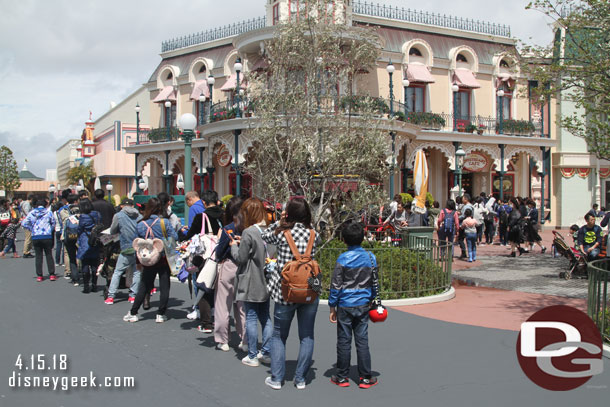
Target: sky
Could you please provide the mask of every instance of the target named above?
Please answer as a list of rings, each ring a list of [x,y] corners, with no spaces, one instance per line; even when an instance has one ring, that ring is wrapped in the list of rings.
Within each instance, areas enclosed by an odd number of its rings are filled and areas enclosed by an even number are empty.
[[[266,0],[233,0],[226,3],[213,0],[175,0],[171,1],[149,0],[0,0],[0,145],[6,145],[13,151],[20,170],[27,158],[29,170],[44,178],[47,169],[56,169],[56,149],[71,138],[79,138],[90,110],[94,120],[108,110],[112,101],[118,103],[146,82],[160,61],[161,41],[265,15]],[[423,2],[400,0],[385,0],[378,3],[510,25],[512,36],[525,42],[546,45],[552,40],[550,20],[537,11],[525,10],[528,0],[467,0],[430,0]]]

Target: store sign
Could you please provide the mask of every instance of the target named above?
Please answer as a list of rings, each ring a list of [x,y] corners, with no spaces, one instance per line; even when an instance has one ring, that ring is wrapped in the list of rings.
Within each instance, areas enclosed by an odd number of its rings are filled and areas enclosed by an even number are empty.
[[[480,153],[475,152],[471,152],[464,157],[464,163],[463,168],[470,172],[481,172],[485,168],[486,168],[488,164],[488,160],[486,156]]]
[[[216,159],[220,167],[227,167],[231,162],[232,157],[225,145],[221,145],[216,155]]]

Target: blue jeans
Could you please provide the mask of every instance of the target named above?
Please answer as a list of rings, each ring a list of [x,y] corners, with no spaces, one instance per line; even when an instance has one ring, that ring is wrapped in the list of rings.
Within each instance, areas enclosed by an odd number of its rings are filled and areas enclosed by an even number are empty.
[[[285,345],[289,334],[291,323],[296,312],[297,316],[300,346],[295,374],[294,383],[300,383],[305,382],[305,378],[310,368],[314,349],[314,329],[315,319],[318,308],[319,298],[313,304],[301,304],[283,305],[276,303],[274,310],[274,318],[273,335],[271,341],[271,366],[272,380],[278,382],[283,382],[285,374]]]
[[[351,358],[351,352],[352,332],[354,337],[356,348],[359,377],[371,377],[371,358],[368,343],[368,331],[369,311],[370,305],[366,305],[357,307],[337,307],[337,377],[342,378],[348,378]]]
[[[13,238],[7,238],[7,242],[6,246],[3,251],[6,255],[11,249],[13,253],[16,253],[15,239]]]
[[[591,252],[587,254],[587,260],[590,261],[597,259],[600,253],[600,249],[598,248],[596,248],[591,251]],[[586,251],[592,246],[584,246],[584,250],[586,254]]]
[[[445,242],[446,241],[449,245],[451,251],[450,258],[454,257],[453,256],[453,250],[454,232],[446,232],[442,226],[441,224],[441,228],[438,231],[438,237],[441,242]],[[443,247],[441,248],[441,252],[444,256],[446,249],[447,248]]]
[[[250,302],[243,302],[245,308],[246,320],[245,326],[248,343],[248,356],[252,359],[256,358],[258,351],[258,327],[257,322],[260,322],[262,329],[262,340],[261,353],[267,356],[270,352],[270,341],[273,328],[271,322],[269,310],[270,305],[270,301],[268,300],[262,303]]]
[[[471,261],[475,261],[476,259],[476,249],[477,237],[477,233],[466,233],[465,235],[468,247],[468,253],[470,262]]]
[[[61,236],[62,232],[60,231],[56,231],[55,234],[56,243],[55,254],[55,263],[58,264],[63,264],[63,243],[61,239]]]
[[[109,286],[108,293],[108,298],[114,298],[117,290],[119,286],[121,277],[129,267],[132,267],[133,273],[132,283],[129,290],[130,291],[129,296],[134,297],[137,295],[141,277],[140,272],[136,267],[136,258],[135,254],[128,255],[120,254],[117,260],[114,272]]]

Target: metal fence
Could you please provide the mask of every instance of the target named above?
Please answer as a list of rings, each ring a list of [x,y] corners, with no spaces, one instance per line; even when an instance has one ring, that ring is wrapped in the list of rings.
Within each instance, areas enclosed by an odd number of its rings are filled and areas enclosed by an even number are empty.
[[[594,261],[588,264],[588,293],[587,314],[593,319],[599,330],[605,343],[610,343],[610,294],[608,291],[608,283],[610,280],[610,259],[603,259]]]
[[[356,14],[366,15],[375,17],[379,17],[448,28],[474,32],[504,37],[511,37],[510,26],[506,25],[492,23],[471,19],[467,19],[434,13],[389,6],[365,2],[354,1],[352,11]]]
[[[374,248],[365,242],[362,246],[375,255],[379,269],[379,276],[381,299],[414,298],[440,294],[449,290],[451,286],[451,250],[448,244],[431,238],[416,236],[408,236],[405,247],[393,247],[376,244]],[[337,258],[347,249],[326,247],[318,251],[316,257],[323,272],[323,287],[327,290],[330,286],[330,281]],[[324,291],[322,298],[328,298],[328,291]]]
[[[166,52],[195,45],[220,39],[235,36],[247,32],[266,27],[266,17],[259,17],[253,19],[244,21],[221,27],[212,29],[162,42],[162,52]]]

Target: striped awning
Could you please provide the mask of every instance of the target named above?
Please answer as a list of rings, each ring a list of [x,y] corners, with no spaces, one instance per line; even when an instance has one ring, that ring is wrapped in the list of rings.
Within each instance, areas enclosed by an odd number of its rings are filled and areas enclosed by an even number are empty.
[[[454,82],[459,86],[465,88],[469,88],[476,89],[481,87],[480,83],[476,79],[473,74],[471,70],[463,68],[459,68],[454,70]]]
[[[203,94],[205,98],[209,98],[210,94],[208,85],[207,80],[201,80],[196,82],[192,92],[190,96],[190,100],[191,100],[199,101],[199,97],[203,92]]]
[[[168,100],[174,102],[176,101],[176,94],[175,94],[173,86],[165,86],[153,101],[155,103],[162,103]]]

